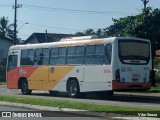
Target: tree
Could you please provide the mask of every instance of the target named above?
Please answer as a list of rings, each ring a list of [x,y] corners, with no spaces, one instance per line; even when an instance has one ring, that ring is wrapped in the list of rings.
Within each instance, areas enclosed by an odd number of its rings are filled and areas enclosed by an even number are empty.
[[[77,36],[82,36],[86,35],[82,32],[78,32],[74,34]]]
[[[150,0],[140,0],[143,2],[144,6],[144,11],[146,11],[146,8],[148,7],[146,7],[149,1]]]
[[[110,36],[129,36],[143,38],[151,40],[152,46],[152,52],[153,58],[155,55],[155,50],[156,48],[160,48],[160,21],[159,23],[160,17],[160,9],[157,8],[157,9],[152,10],[153,9],[149,8],[150,7],[146,8],[145,12],[142,12],[141,14],[134,16],[128,16],[123,18],[117,19],[113,19],[114,24],[106,28],[106,33]]]
[[[4,16],[0,18],[0,35],[4,37],[7,37],[13,39],[13,35],[14,31],[11,29],[13,26],[13,24],[9,24],[9,22],[8,18],[5,18]]]
[[[95,35],[96,34],[93,29],[88,29],[84,31],[84,34],[87,35]]]

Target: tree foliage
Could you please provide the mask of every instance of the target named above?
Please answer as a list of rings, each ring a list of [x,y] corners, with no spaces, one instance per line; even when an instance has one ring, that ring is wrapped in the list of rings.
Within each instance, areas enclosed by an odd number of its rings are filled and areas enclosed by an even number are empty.
[[[143,38],[151,40],[153,51],[154,51],[156,47],[159,48],[160,48],[160,9],[157,9],[159,8],[153,10],[149,7],[144,10],[144,8],[141,13],[137,15],[133,16],[129,16],[122,18],[116,19],[112,18],[112,19],[114,23],[108,27],[103,29],[98,29],[96,32],[92,30],[94,29],[89,29],[83,32],[80,32],[84,35],[96,35],[94,34],[105,36],[127,36]]]
[[[4,37],[9,37],[7,38],[13,39],[14,31],[12,30],[13,24],[9,24],[8,18],[7,18],[3,16],[3,17],[0,18],[0,35]]]

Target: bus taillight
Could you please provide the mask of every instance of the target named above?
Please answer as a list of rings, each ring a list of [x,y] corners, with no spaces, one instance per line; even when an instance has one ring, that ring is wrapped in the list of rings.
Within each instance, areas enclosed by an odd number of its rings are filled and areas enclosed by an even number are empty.
[[[119,81],[120,81],[120,72],[118,68],[116,71],[116,80]]]

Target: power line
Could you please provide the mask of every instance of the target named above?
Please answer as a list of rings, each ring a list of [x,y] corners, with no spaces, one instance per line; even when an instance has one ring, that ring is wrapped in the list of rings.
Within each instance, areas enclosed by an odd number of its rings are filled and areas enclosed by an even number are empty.
[[[13,5],[11,4],[0,4],[0,7],[11,7]]]
[[[135,14],[137,13],[122,12],[113,12],[99,11],[85,10],[75,9],[71,9],[57,8],[52,7],[38,6],[26,4],[23,4],[23,8],[33,9],[38,10],[50,11],[59,12],[63,12],[74,13],[87,14],[91,14],[106,15],[126,15],[131,14]],[[13,4],[0,4],[0,7],[8,7],[13,6]]]
[[[35,9],[40,10],[50,11],[63,12],[77,13],[90,14],[97,14],[101,15],[110,14],[108,15],[112,14],[116,14],[114,15],[121,14],[130,14],[132,13],[124,12],[113,12],[99,11],[84,10],[74,9],[70,9],[56,8],[51,7],[37,6],[25,4],[23,4],[23,8]]]
[[[27,22],[29,26],[30,25],[40,27],[42,27],[46,29],[46,28],[49,29],[57,29],[61,30],[74,31],[85,31],[83,30],[78,30],[70,28],[63,27],[57,26],[50,26],[38,24],[32,23]],[[23,22],[24,24],[24,21],[16,20],[19,22]],[[28,27],[28,26],[27,25],[27,27]]]

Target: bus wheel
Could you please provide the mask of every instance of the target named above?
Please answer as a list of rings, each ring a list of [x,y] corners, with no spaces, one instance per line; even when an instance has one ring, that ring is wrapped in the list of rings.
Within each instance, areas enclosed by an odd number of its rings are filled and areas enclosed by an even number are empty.
[[[75,98],[79,96],[80,92],[79,85],[77,81],[75,80],[71,80],[70,82],[69,80],[68,87],[67,88],[69,97]]]
[[[21,91],[23,95],[27,95],[31,94],[32,90],[29,90],[28,88],[28,84],[26,80],[23,80],[21,83]]]

